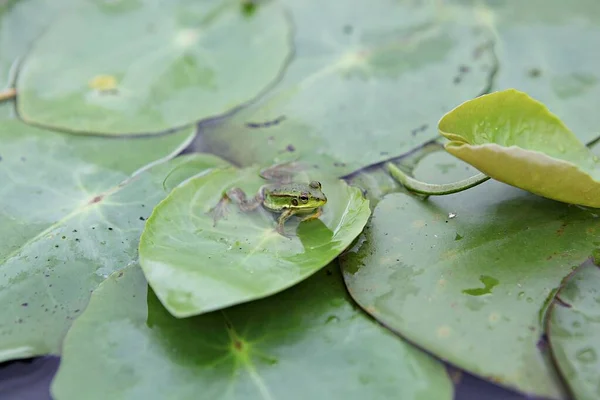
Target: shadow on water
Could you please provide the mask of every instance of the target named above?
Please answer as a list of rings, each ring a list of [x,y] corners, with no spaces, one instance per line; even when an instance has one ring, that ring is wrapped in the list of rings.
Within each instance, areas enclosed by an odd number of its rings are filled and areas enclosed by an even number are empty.
[[[53,356],[47,356],[24,360],[14,361],[0,364],[0,399],[5,400],[52,400],[50,393],[50,384],[59,366],[60,358]],[[525,396],[500,387],[469,374],[462,373],[462,377],[456,387],[455,394],[455,400],[545,400],[540,398]]]

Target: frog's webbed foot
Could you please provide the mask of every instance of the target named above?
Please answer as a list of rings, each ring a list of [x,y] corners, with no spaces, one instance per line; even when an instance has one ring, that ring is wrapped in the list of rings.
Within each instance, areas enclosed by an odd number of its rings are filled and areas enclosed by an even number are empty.
[[[206,214],[212,216],[213,220],[213,227],[215,227],[219,219],[225,219],[229,211],[228,205],[231,200],[227,195],[223,195],[223,196],[217,204],[217,205],[210,209]]]
[[[275,230],[277,233],[286,238],[292,240],[292,239],[294,235],[289,234],[285,232],[284,226],[278,224]]]
[[[312,220],[317,219],[323,214],[323,212],[322,208],[318,208],[315,212],[309,215],[308,215],[302,219],[301,218],[301,222],[308,221]]]

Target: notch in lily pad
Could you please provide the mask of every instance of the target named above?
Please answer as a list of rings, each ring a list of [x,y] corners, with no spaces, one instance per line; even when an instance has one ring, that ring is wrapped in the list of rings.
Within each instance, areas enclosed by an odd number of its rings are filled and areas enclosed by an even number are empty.
[[[438,125],[439,132],[450,141],[444,145],[448,152],[478,169],[481,173],[462,181],[441,185],[428,184],[410,177],[391,163],[386,164],[389,172],[409,190],[425,195],[444,195],[462,191],[482,183],[491,178],[547,198],[567,203],[600,208],[600,171],[598,158],[565,125],[557,116],[550,112],[544,104],[515,89],[508,89],[475,98],[460,105],[442,117]]]
[[[273,213],[263,206],[244,211],[234,202],[227,203],[227,211],[215,221],[214,208],[232,188],[238,188],[250,197],[259,192],[259,188],[267,182],[261,178],[258,166],[244,169],[222,168],[191,178],[174,189],[168,197],[156,207],[148,220],[141,238],[139,252],[141,265],[145,275],[158,297],[171,314],[181,318],[197,315],[265,297],[275,294],[304,280],[336,258],[360,234],[370,215],[369,203],[359,188],[348,185],[342,180],[329,176],[320,176],[312,171],[301,172],[291,183],[305,182],[308,187],[311,181],[319,181],[327,200],[319,217],[303,222],[294,215],[284,223],[285,236],[276,231],[278,213]]]

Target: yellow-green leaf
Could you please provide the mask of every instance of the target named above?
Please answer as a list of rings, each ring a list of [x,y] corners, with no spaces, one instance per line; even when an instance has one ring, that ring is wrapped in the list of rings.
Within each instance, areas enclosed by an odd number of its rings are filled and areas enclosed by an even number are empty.
[[[508,89],[479,97],[464,103],[445,115],[439,122],[439,132],[451,141],[446,146],[447,151],[464,161],[469,163],[484,173],[497,180],[548,198],[564,202],[600,208],[600,173],[598,158],[553,114],[541,103],[522,92],[512,89]]]

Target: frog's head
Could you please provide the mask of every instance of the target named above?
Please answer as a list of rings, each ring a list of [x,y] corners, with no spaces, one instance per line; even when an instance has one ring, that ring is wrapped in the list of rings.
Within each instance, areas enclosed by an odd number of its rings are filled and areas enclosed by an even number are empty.
[[[321,207],[327,203],[327,199],[325,195],[321,189],[321,183],[317,181],[312,181],[298,194],[297,201],[298,205],[294,204],[295,207],[300,208],[304,208],[309,209]]]

